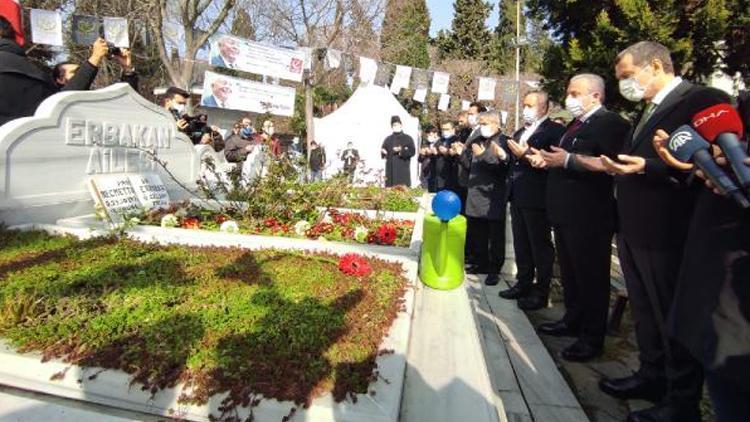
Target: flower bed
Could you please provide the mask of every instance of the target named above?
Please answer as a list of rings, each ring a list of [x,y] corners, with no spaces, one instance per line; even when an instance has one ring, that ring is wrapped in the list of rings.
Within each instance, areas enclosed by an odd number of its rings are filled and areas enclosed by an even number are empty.
[[[132,241],[98,238],[82,241],[35,232],[0,231],[0,334],[21,351],[42,351],[46,359],[60,357],[76,365],[119,369],[132,374],[133,380],[154,393],[181,382],[191,386],[190,394],[180,398],[181,402],[204,403],[216,393],[229,392],[221,409],[229,413],[235,406],[253,404],[262,397],[307,404],[320,393],[331,392],[337,401],[358,393],[365,393],[373,376],[381,342],[398,313],[407,282],[399,265],[355,255],[341,257],[329,254],[266,250],[254,251],[232,248],[192,248],[181,246],[160,246]]]
[[[410,247],[415,223],[409,220],[371,218],[359,213],[329,209],[321,213],[308,213],[307,219],[295,219],[284,216],[261,218],[254,218],[244,213],[230,209],[213,210],[190,203],[175,204],[168,209],[155,209],[136,217],[136,221],[141,224],[166,227],[178,227],[188,229],[198,229],[236,233],[279,236],[391,246]]]

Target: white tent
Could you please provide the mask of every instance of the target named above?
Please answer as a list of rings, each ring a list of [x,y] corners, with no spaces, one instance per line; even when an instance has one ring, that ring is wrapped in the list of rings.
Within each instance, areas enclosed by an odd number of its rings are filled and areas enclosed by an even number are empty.
[[[351,141],[359,152],[361,163],[355,174],[355,179],[361,179],[367,182],[378,182],[384,179],[385,164],[380,152],[383,140],[391,133],[390,117],[396,115],[401,119],[404,132],[413,138],[417,149],[420,143],[419,120],[409,114],[387,88],[373,85],[358,88],[349,99],[337,110],[328,116],[314,120],[315,140],[325,148],[328,164],[324,172],[325,178],[334,175],[343,170],[343,163],[340,159],[347,142]],[[411,162],[411,181],[413,186],[419,185],[417,157],[416,153]]]

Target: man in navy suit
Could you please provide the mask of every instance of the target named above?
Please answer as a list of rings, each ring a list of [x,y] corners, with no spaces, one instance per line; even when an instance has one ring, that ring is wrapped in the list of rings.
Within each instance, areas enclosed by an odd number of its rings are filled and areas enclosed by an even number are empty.
[[[566,312],[562,320],[539,325],[538,332],[549,335],[578,337],[574,343],[562,351],[561,356],[568,361],[587,361],[599,355],[603,350],[609,305],[611,252],[611,243],[616,224],[615,202],[612,177],[606,174],[599,157],[603,155],[613,157],[620,151],[630,128],[629,123],[617,114],[602,106],[605,96],[604,78],[593,74],[580,74],[572,77],[567,88],[566,108],[575,118],[568,126],[557,144],[550,147],[551,152],[533,149],[529,159],[533,166],[549,168],[546,193],[547,214],[553,227],[563,287]]]
[[[542,91],[534,91],[526,94],[523,104],[524,127],[517,131],[507,143],[512,154],[511,169],[508,186],[511,211],[514,249],[518,271],[516,277],[517,283],[509,289],[500,292],[500,296],[507,299],[518,299],[518,306],[524,310],[535,310],[546,306],[549,293],[554,257],[554,249],[551,236],[551,227],[546,214],[545,199],[547,183],[547,170],[533,168],[528,160],[529,149],[548,150],[551,145],[557,145],[565,129],[562,125],[555,123],[548,118],[549,103],[548,94]]]
[[[216,45],[218,48],[218,55],[214,49],[211,51],[215,54],[211,57],[210,64],[213,66],[228,68],[232,69],[236,68],[236,59],[239,53],[239,48],[235,39],[227,36],[223,36],[217,41]]]
[[[629,399],[637,398],[660,402],[666,391],[665,400],[658,406],[629,414],[628,421],[666,421],[697,422],[701,420],[699,405],[703,383],[700,366],[690,356],[682,345],[670,339],[666,331],[666,318],[672,307],[679,270],[682,262],[686,239],[695,204],[697,189],[686,186],[687,175],[671,169],[660,159],[651,142],[658,128],[670,134],[683,124],[690,124],[694,115],[704,109],[719,103],[729,103],[730,97],[718,90],[694,85],[676,76],[669,50],[661,44],[645,41],[630,46],[618,55],[615,70],[622,96],[631,101],[643,103],[643,108],[634,128],[628,137],[622,152],[616,159],[601,158],[607,170],[616,175],[619,223],[618,252],[628,291],[639,348],[640,369],[630,377],[603,380],[599,388],[613,396]]]

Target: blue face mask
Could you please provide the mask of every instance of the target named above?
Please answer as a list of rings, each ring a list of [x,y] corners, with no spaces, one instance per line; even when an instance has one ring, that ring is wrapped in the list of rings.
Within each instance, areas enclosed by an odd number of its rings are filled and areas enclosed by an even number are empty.
[[[240,132],[240,135],[244,138],[250,138],[253,134],[253,129],[248,127],[244,127]]]

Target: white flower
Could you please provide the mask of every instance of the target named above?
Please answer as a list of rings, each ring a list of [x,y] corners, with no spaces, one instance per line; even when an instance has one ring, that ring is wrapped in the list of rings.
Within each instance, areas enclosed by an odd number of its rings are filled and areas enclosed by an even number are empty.
[[[161,218],[161,222],[160,223],[161,227],[177,227],[179,223],[178,219],[177,218],[174,214],[166,214]]]
[[[232,220],[228,220],[223,222],[220,226],[220,230],[221,232],[232,233],[238,233],[239,231],[239,227],[237,223]]]
[[[366,227],[362,226],[358,226],[355,230],[354,235],[354,237],[357,242],[364,243],[366,240],[369,233],[368,229]]]
[[[311,224],[309,222],[305,220],[301,220],[294,225],[294,229],[295,233],[299,236],[305,236],[305,233],[311,228]]]

